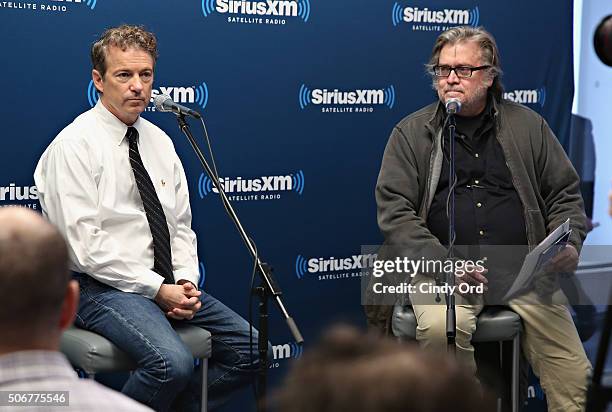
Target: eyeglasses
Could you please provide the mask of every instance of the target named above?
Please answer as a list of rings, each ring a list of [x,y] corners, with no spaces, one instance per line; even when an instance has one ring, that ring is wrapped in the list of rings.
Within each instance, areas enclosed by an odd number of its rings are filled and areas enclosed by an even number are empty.
[[[489,65],[485,65],[476,67],[464,66],[459,66],[455,67],[444,65],[438,65],[433,67],[433,73],[438,77],[449,77],[451,72],[454,71],[458,78],[470,78],[475,70],[476,71],[486,69],[492,67]]]

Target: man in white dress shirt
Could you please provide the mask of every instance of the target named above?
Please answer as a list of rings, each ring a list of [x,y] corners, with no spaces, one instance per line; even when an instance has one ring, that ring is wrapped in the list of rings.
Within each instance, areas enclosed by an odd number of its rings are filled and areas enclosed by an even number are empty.
[[[172,328],[172,323],[185,323],[205,328],[212,333],[212,356],[208,375],[209,409],[213,410],[226,401],[233,391],[251,381],[258,364],[249,357],[249,325],[244,319],[211,296],[197,289],[199,278],[196,237],[191,228],[191,215],[187,182],[183,168],[170,139],[162,130],[140,116],[150,102],[157,51],[155,36],[141,27],[125,25],[109,29],[92,46],[92,79],[101,97],[95,107],[79,116],[56,137],[41,157],[34,175],[44,215],[56,224],[67,239],[73,270],[81,288],[81,297],[76,324],[107,337],[137,361],[140,367],[123,386],[123,393],[157,410],[195,408],[192,396],[197,392],[192,355]],[[257,342],[257,330],[252,335]]]
[[[68,253],[65,242],[60,233],[37,213],[21,207],[0,208],[0,331],[0,411],[35,411],[39,410],[78,411],[125,411],[144,412],[150,409],[91,380],[80,379],[59,349],[60,334],[73,323],[79,298],[78,284],[70,278],[68,266]]]

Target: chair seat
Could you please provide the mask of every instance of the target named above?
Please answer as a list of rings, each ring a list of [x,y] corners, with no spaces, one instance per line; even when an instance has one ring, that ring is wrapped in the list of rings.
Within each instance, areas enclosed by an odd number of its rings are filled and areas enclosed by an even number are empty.
[[[522,324],[519,315],[509,309],[502,307],[486,307],[478,317],[476,331],[472,338],[472,342],[480,342],[503,341],[512,340],[517,334],[521,332]],[[417,323],[415,315],[411,306],[403,306],[397,305],[394,309],[392,324],[393,334],[398,337],[412,339],[416,339],[416,331]]]
[[[63,333],[60,345],[61,351],[65,354],[72,365],[81,369],[88,374],[134,370],[138,366],[125,353],[107,339],[95,333],[82,329],[71,327]],[[196,326],[180,326],[175,329],[182,340],[191,351],[194,357],[200,359],[211,357],[211,333]]]

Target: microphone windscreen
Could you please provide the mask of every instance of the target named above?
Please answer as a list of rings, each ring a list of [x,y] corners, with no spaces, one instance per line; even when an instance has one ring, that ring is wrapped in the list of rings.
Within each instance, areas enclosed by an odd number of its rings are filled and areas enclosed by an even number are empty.
[[[167,100],[171,100],[170,96],[163,94],[159,94],[161,95],[157,95],[154,99],[154,105],[156,109],[157,110],[163,112],[171,111],[170,109],[164,106],[164,104]]]

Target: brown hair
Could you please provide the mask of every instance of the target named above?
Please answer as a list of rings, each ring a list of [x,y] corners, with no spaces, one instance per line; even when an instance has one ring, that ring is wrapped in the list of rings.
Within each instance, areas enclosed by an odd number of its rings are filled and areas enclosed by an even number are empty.
[[[68,249],[60,232],[36,213],[19,207],[0,208],[0,327],[3,331],[2,340],[12,333],[30,338],[39,333],[48,333],[57,327],[70,276],[68,265]]]
[[[437,86],[437,80],[433,72],[433,67],[438,64],[440,53],[443,47],[461,42],[466,42],[470,41],[475,42],[479,45],[481,52],[482,63],[491,66],[488,70],[489,75],[493,77],[493,82],[490,89],[497,102],[501,100],[503,96],[504,88],[501,82],[502,72],[499,53],[495,40],[491,34],[482,27],[461,26],[449,29],[441,33],[436,40],[431,55],[430,59],[426,66],[427,71],[432,75],[434,90]]]
[[[106,57],[109,46],[115,46],[119,48],[123,51],[131,47],[143,50],[149,54],[155,63],[158,56],[156,35],[146,30],[143,26],[126,25],[122,25],[117,27],[107,29],[98,40],[93,43],[91,49],[91,57],[93,68],[99,72],[103,78],[106,71]]]
[[[342,326],[329,330],[318,345],[308,351],[294,364],[276,401],[282,412],[333,412],[340,411],[363,412],[434,412],[443,411],[470,412],[476,411],[487,412],[494,410],[494,403],[489,395],[484,396],[475,379],[466,372],[453,360],[445,356],[422,351],[416,346],[400,343],[370,334],[362,334],[352,327]]]

